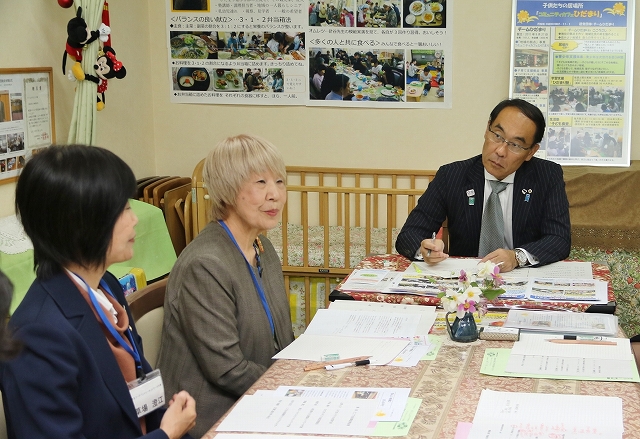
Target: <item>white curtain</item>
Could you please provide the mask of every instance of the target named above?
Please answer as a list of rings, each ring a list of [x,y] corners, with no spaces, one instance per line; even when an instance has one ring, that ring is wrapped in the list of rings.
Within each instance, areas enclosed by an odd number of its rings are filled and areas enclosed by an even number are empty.
[[[96,119],[97,113],[96,106],[97,100],[97,85],[91,81],[85,80],[77,83],[74,105],[68,139],[68,144],[78,144],[95,145],[97,135],[96,130],[97,123]],[[98,30],[102,20],[102,13],[104,4],[104,0],[74,0],[74,4],[75,8],[82,7],[82,15],[91,31]],[[83,52],[81,65],[85,73],[94,74],[93,66],[96,60],[100,45],[100,41],[96,40],[87,46]]]

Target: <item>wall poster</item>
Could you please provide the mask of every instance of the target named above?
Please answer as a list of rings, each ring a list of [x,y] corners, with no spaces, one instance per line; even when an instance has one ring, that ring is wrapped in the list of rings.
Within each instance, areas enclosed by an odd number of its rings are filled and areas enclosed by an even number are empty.
[[[55,140],[55,130],[53,100],[52,68],[14,68],[10,69],[0,69],[0,184],[15,181],[19,172],[31,155],[41,148],[51,145]]]
[[[538,106],[546,116],[547,130],[537,155],[564,165],[629,166],[630,158],[635,1],[582,0],[578,2],[557,2],[522,0],[513,0],[511,79],[511,96],[524,99]]]
[[[171,101],[177,103],[289,105],[395,108],[451,108],[452,0],[201,0],[167,0],[167,40]]]

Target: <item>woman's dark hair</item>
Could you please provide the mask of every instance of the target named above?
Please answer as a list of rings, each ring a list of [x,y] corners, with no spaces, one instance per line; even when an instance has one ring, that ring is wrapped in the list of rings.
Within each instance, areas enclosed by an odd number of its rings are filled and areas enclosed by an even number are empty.
[[[332,87],[332,91],[336,93],[341,93],[344,88],[346,88],[349,82],[349,77],[343,74],[336,74],[334,78],[333,77]]]
[[[0,362],[10,360],[18,354],[21,348],[21,344],[19,341],[11,339],[6,324],[6,319],[8,315],[11,303],[13,291],[13,285],[6,275],[0,271],[0,318],[3,320],[0,320]]]
[[[534,105],[522,99],[505,99],[495,106],[490,115],[489,124],[493,123],[503,109],[510,107],[514,107],[516,108],[536,125],[536,131],[534,137],[533,145],[539,143],[542,139],[544,135],[546,124],[544,117],[540,109]]]
[[[106,149],[82,145],[53,145],[34,155],[23,169],[16,186],[15,205],[17,214],[34,246],[34,265],[38,279],[50,278],[71,262],[87,268],[102,267],[105,263],[115,224],[130,198],[136,193],[136,181],[133,172],[124,161]]]

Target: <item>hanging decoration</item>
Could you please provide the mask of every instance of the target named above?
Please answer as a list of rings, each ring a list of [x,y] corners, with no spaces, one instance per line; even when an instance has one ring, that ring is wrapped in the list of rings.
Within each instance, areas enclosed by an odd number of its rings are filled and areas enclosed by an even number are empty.
[[[98,53],[98,58],[94,66],[96,76],[89,74],[85,74],[85,79],[92,81],[97,85],[97,93],[98,93],[96,110],[101,111],[104,107],[106,102],[104,93],[107,89],[108,79],[123,79],[126,75],[126,70],[122,63],[117,60],[115,51],[109,46],[105,45],[102,51]]]

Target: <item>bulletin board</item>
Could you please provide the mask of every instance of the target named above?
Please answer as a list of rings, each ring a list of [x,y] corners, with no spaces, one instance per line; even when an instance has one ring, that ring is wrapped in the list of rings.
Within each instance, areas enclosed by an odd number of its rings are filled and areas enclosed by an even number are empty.
[[[5,184],[16,180],[20,171],[31,156],[43,148],[47,147],[55,142],[54,100],[53,89],[53,74],[51,66],[38,68],[14,68],[0,69],[0,184]]]

